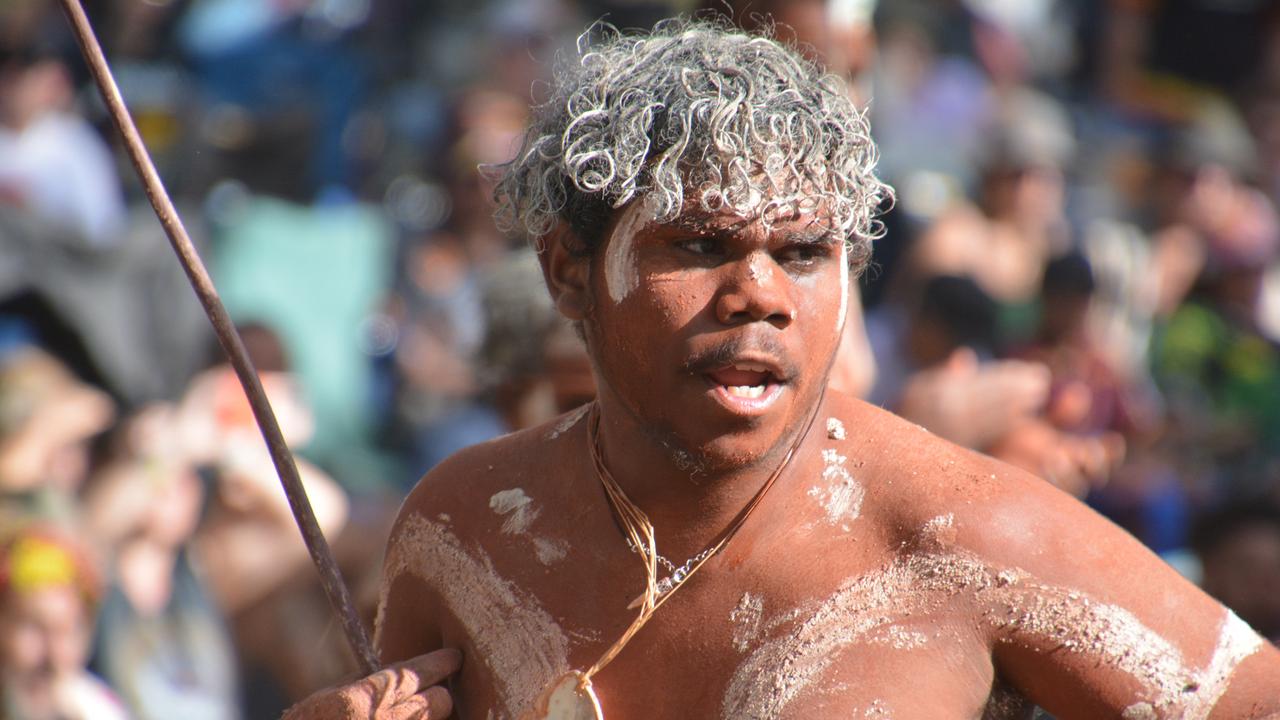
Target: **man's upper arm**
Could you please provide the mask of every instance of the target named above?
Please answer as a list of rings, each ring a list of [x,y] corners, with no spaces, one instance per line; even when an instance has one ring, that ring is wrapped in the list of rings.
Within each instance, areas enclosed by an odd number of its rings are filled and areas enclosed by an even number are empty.
[[[1079,502],[1037,478],[993,462],[980,470],[994,476],[992,493],[956,524],[958,543],[975,552],[975,560],[989,568],[990,586],[980,591],[983,617],[993,643],[993,652],[999,672],[1057,717],[1194,718],[1251,718],[1280,711],[1280,654],[1234,615],[1181,576],[1132,537]]]
[[[406,498],[393,525],[385,552],[375,633],[375,644],[382,663],[398,662],[442,647],[439,590],[433,585],[440,580],[436,568],[432,567],[422,543],[431,541],[419,531],[424,522],[448,516],[447,509],[455,506],[457,487],[455,468],[457,461],[447,460],[422,478]]]

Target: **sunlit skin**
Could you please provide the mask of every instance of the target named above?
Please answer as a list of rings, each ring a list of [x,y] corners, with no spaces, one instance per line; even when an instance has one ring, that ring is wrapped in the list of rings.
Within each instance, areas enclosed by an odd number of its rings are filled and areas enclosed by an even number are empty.
[[[757,678],[741,670],[814,616],[813,609],[849,583],[877,581],[892,567],[958,559],[1001,579],[986,596],[959,580],[925,597],[900,587],[886,601],[909,611],[884,621],[847,610],[827,635],[849,634],[850,640],[828,654],[832,662],[770,717],[859,717],[878,708],[898,717],[979,718],[998,683],[1011,685],[1061,718],[1116,717],[1153,694],[1125,663],[1135,654],[1113,634],[1100,641],[1065,642],[1052,619],[1011,628],[1008,617],[1035,616],[1038,587],[1085,613],[1101,608],[1146,629],[1143,642],[1171,648],[1191,671],[1206,668],[1221,638],[1226,611],[1120,530],[1038,478],[938,439],[917,426],[842,394],[827,392],[814,426],[774,488],[727,548],[699,571],[595,680],[606,718],[716,718],[754,681],[767,686],[779,662]],[[684,214],[682,224],[646,224],[634,239],[638,287],[618,302],[611,298],[600,270],[609,242],[587,257],[568,251],[565,236],[552,237],[542,256],[547,283],[562,314],[582,322],[597,381],[604,457],[612,474],[657,527],[658,552],[678,564],[701,550],[740,510],[778,463],[815,408],[840,336],[840,248],[811,217],[792,217],[767,229],[758,219]],[[391,555],[409,548],[406,528],[429,521],[447,529],[472,558],[558,625],[568,649],[563,670],[587,668],[619,637],[635,615],[627,606],[643,589],[641,559],[627,548],[591,464],[586,420],[558,433],[543,426],[465,450],[429,473],[407,499],[389,545]],[[384,661],[393,662],[449,646],[463,651],[463,667],[450,685],[460,718],[515,717],[525,708],[501,706],[494,668],[528,668],[520,657],[486,657],[478,648],[499,646],[514,630],[506,622],[468,625],[469,607],[446,599],[475,584],[410,557],[405,572],[391,573],[377,642]],[[1203,710],[1211,718],[1255,718],[1279,712],[1280,653],[1266,644],[1248,653]],[[834,522],[823,482],[838,455],[840,469],[863,491],[857,510]],[[489,499],[518,487],[537,512],[525,533],[506,532]],[[725,397],[727,381],[764,384],[765,407]],[[862,620],[916,640],[899,647],[856,635]],[[764,611],[756,634],[732,616],[748,592]],[[547,563],[534,554],[533,536],[562,543],[564,558]],[[745,362],[771,367],[768,377],[724,369]],[[1150,717],[1176,717],[1182,706],[1168,705]],[[838,419],[845,433],[828,432],[827,418]]]
[[[546,260],[558,306],[573,320],[582,320],[600,390],[602,442],[607,458],[614,448],[625,448],[625,463],[609,463],[615,475],[638,503],[644,495],[673,489],[688,503],[687,481],[668,488],[653,479],[664,475],[689,477],[691,462],[699,483],[721,486],[706,499],[727,492],[726,501],[752,491],[777,462],[811,415],[839,339],[841,242],[812,215],[775,221],[771,227],[728,214],[709,216],[687,212],[678,224],[651,223],[638,231],[634,258],[642,288],[616,303],[609,297],[598,263],[553,252]],[[729,390],[734,386],[764,386],[756,398]],[[699,510],[689,521],[714,521]]]

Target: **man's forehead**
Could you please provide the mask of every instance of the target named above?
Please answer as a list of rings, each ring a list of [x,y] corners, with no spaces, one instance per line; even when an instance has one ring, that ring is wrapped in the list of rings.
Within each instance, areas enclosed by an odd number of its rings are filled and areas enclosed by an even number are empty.
[[[762,228],[773,234],[784,234],[789,241],[815,243],[835,242],[842,239],[839,231],[832,227],[829,217],[825,213],[788,211],[763,215],[759,213],[744,215],[727,210],[710,211],[695,204],[686,204],[685,208],[671,220],[654,219],[653,226],[698,235],[727,235],[748,232],[755,232]]]

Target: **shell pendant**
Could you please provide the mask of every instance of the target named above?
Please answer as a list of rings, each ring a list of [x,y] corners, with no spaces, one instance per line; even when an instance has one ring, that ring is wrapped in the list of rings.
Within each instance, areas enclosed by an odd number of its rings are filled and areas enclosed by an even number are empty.
[[[532,713],[526,716],[527,720],[603,720],[603,714],[598,700],[590,681],[579,671],[571,671],[561,676],[540,696]]]

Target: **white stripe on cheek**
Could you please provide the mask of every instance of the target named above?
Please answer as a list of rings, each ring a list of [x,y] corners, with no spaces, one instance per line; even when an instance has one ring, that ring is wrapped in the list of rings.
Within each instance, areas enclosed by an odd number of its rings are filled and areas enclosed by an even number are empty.
[[[605,282],[610,297],[616,304],[621,302],[639,286],[639,275],[635,253],[635,236],[646,225],[655,219],[657,202],[655,196],[649,195],[644,198],[633,202],[624,212],[609,239],[605,263]]]
[[[837,332],[842,334],[844,327],[848,308],[849,298],[849,267],[847,253],[847,248],[842,245],[840,257],[840,277],[841,291],[839,311],[837,325]]]

